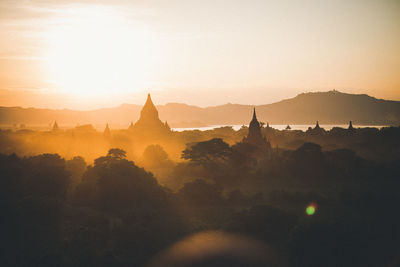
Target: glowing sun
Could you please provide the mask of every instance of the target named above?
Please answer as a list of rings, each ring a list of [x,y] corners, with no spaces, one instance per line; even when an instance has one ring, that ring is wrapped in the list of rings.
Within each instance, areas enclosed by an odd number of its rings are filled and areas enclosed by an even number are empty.
[[[48,48],[45,57],[50,76],[50,82],[54,83],[62,90],[70,94],[85,96],[104,96],[138,90],[142,89],[146,81],[154,55],[151,51],[151,33],[134,26],[130,21],[110,10],[81,8],[65,11],[52,21],[54,25],[47,34]]]

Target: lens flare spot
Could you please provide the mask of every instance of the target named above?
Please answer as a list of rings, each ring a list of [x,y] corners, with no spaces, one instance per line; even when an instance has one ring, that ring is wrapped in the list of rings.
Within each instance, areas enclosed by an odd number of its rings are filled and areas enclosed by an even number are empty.
[[[310,216],[314,215],[316,211],[316,204],[311,204],[307,206],[305,210],[306,214]]]

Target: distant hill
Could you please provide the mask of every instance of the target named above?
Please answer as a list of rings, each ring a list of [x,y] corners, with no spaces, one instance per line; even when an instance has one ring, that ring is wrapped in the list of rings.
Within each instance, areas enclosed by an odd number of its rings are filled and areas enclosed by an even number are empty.
[[[378,99],[364,94],[359,95],[343,93],[336,91],[328,92],[304,93],[292,98],[271,104],[255,106],[259,120],[273,124],[312,124],[318,120],[322,124],[347,124],[350,119],[357,124],[372,125],[400,125],[400,101],[394,101]],[[124,104],[119,107],[87,111],[38,109],[34,108],[8,107],[0,107],[0,125],[22,124],[31,125],[48,125],[56,120],[60,126],[90,123],[96,125],[102,125],[108,122],[113,125],[127,126],[131,121],[135,122],[139,117],[141,105]],[[253,106],[249,105],[231,104],[203,108],[179,103],[169,103],[165,105],[157,105],[161,120],[167,120],[172,127],[194,127],[208,125],[233,124],[246,124],[251,120]]]
[[[363,94],[352,94],[342,93],[334,90],[328,92],[306,93],[300,94],[293,98],[268,105],[264,105],[260,106],[260,115],[264,120],[270,117],[272,123],[276,123],[280,121],[295,124],[303,124],[313,123],[317,120],[324,124],[340,124],[347,123],[350,119],[358,124],[373,125],[400,125],[400,101],[394,101],[379,99]]]

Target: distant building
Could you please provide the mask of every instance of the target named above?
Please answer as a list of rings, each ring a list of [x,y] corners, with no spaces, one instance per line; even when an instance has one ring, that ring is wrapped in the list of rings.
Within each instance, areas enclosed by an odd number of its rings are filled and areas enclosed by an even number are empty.
[[[312,135],[316,135],[323,134],[325,133],[325,129],[320,127],[319,122],[320,121],[316,121],[316,124],[314,128],[309,127],[307,131],[305,132]]]
[[[57,123],[57,121],[55,121],[52,128],[52,131],[55,132],[59,131],[60,129]]]
[[[171,131],[167,122],[163,123],[159,118],[158,112],[156,108],[151,99],[150,93],[148,95],[147,100],[141,111],[140,118],[135,124],[130,126],[129,130],[136,132],[144,133],[161,134],[169,133]]]
[[[317,121],[316,120],[316,125],[314,129],[315,130],[320,130],[319,122]]]
[[[103,136],[108,139],[109,138],[111,137],[111,132],[109,126],[109,124],[107,123],[103,133]]]
[[[268,121],[265,128],[264,127],[265,131],[264,132],[269,136],[274,134],[274,130],[270,125]]]
[[[348,130],[354,130],[352,123],[352,121],[349,122]]]
[[[166,121],[164,125],[165,125],[165,126],[168,130],[172,130],[171,129],[167,121]]]
[[[269,142],[266,138],[266,137],[262,135],[261,128],[261,126],[258,120],[257,120],[255,108],[254,107],[253,113],[253,117],[249,125],[249,129],[248,134],[243,140],[244,143],[248,143],[257,147],[263,150],[270,150],[271,146]]]

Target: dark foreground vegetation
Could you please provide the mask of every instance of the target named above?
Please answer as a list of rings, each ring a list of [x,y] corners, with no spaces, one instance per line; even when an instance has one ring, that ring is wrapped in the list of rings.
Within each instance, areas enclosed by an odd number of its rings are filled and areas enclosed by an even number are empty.
[[[66,160],[57,154],[42,154],[34,156],[17,156],[13,154],[0,154],[0,245],[0,266],[144,266],[148,264],[155,266],[169,266],[162,252],[176,242],[196,233],[207,231],[205,240],[215,240],[211,245],[195,239],[191,252],[214,246],[227,245],[218,237],[221,233],[236,234],[228,239],[231,252],[221,258],[214,255],[211,259],[197,258],[198,265],[180,262],[181,266],[227,266],[264,266],[267,261],[273,266],[397,266],[400,262],[400,193],[400,172],[398,128],[391,128],[369,135],[375,138],[358,138],[363,142],[351,142],[346,131],[339,132],[335,140],[342,138],[341,149],[320,149],[333,144],[328,134],[304,135],[304,138],[290,139],[292,148],[280,148],[273,144],[286,140],[283,133],[270,131],[269,135],[273,148],[269,151],[260,151],[255,147],[241,142],[231,145],[218,138],[190,144],[182,153],[183,162],[171,161],[161,145],[153,145],[147,148],[139,161],[145,169],[128,159],[125,151],[117,148],[109,150],[107,154],[95,159],[93,164],[87,164],[82,156]],[[267,247],[268,252],[259,257],[251,242]],[[163,170],[163,179],[158,179],[149,170]],[[305,211],[311,204],[316,212],[309,216]],[[191,254],[183,251],[180,258]],[[312,143],[305,138],[314,138]],[[190,248],[190,242],[183,245]],[[378,137],[386,133],[386,138]]]

